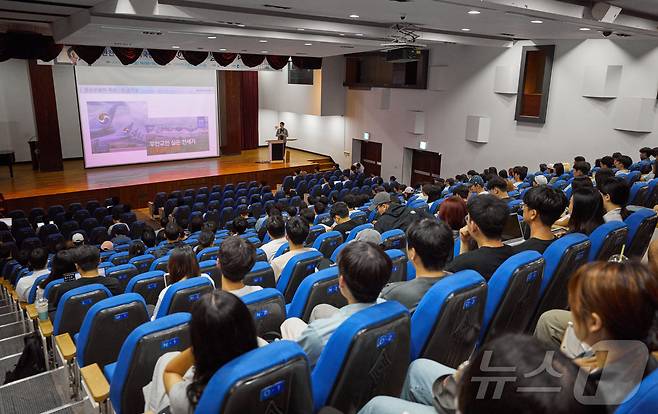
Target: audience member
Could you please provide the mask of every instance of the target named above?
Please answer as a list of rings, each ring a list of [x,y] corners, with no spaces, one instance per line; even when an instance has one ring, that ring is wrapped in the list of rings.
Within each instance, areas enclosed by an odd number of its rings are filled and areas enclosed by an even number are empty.
[[[482,177],[478,175],[472,176],[468,183],[470,193],[471,192],[476,194],[488,194],[484,187],[485,187],[485,183]]]
[[[16,284],[15,290],[18,297],[21,302],[28,302],[29,294],[37,278],[50,272],[47,267],[48,257],[48,252],[44,249],[40,247],[36,247],[30,252],[29,259],[29,267],[31,271],[31,274],[21,277]]]
[[[145,254],[146,248],[145,244],[140,240],[137,240],[132,242],[130,246],[128,251],[129,255],[129,258],[132,258],[143,255]]]
[[[497,176],[493,176],[487,183],[487,189],[489,193],[504,201],[511,201],[512,199],[508,194],[508,182],[505,180]]]
[[[543,175],[536,175],[533,179],[532,183],[532,187],[544,186],[548,184],[548,182],[547,178]]]
[[[232,221],[231,228],[231,233],[234,235],[240,235],[244,234],[249,226],[247,221],[244,217],[238,216]]]
[[[156,243],[156,235],[154,229],[150,226],[146,225],[148,226],[145,226],[141,236],[141,239],[147,248],[155,247]]]
[[[469,190],[467,184],[463,184],[465,185],[460,185],[456,187],[453,191],[454,195],[459,197],[466,203],[468,199],[469,195]]]
[[[76,267],[72,250],[67,250],[61,249],[52,257],[50,273],[48,277],[39,284],[37,293],[37,297],[41,296],[48,283],[59,279],[63,279],[66,281],[75,280]]]
[[[182,230],[177,224],[173,222],[168,222],[164,230],[167,243],[163,246],[157,249],[152,254],[157,258],[167,255],[171,250],[175,248],[184,246],[184,244],[181,240],[182,234]]]
[[[246,240],[236,236],[230,236],[223,241],[217,257],[217,267],[221,271],[222,279],[221,289],[239,297],[263,289],[259,286],[246,286],[243,282],[244,277],[249,273],[255,262],[256,254],[254,246]]]
[[[630,172],[629,168],[632,164],[632,160],[629,156],[623,155],[619,157],[614,159],[614,165],[618,170],[615,174],[616,176],[623,175],[624,175]]]
[[[334,223],[332,230],[340,232],[343,237],[343,240],[346,240],[348,235],[351,230],[358,226],[358,224],[349,218],[349,213],[348,206],[343,202],[337,202],[332,205],[330,213],[333,219]]]
[[[390,195],[385,192],[378,192],[375,196],[370,207],[370,211],[377,211],[378,215],[376,222],[374,222],[374,228],[381,233],[394,229],[399,229],[406,231],[410,224],[416,220],[420,219],[419,215],[416,211],[409,209],[403,205],[392,202]]]
[[[453,196],[444,200],[439,207],[438,218],[449,226],[453,233],[454,238],[458,237],[460,229],[466,225],[465,219],[467,214],[466,202],[459,196]]]
[[[653,150],[648,147],[644,147],[639,150],[640,161],[649,161],[651,160],[651,156],[654,155]]]
[[[522,167],[518,166],[513,168],[513,177],[514,181],[513,183],[514,187],[518,189],[518,186],[523,183],[527,175],[527,170]]]
[[[299,216],[305,220],[309,226],[313,226],[314,224],[315,218],[315,214],[314,210],[308,207],[301,209],[299,213]]]
[[[194,233],[201,231],[202,228],[204,223],[202,215],[195,215],[193,216],[192,216],[189,222],[188,227],[189,232],[193,234]]]
[[[113,235],[113,230],[118,226],[126,226],[127,228],[127,224],[123,223],[121,220],[121,215],[123,211],[122,209],[113,209],[112,214],[112,224],[108,227],[108,231],[107,234],[112,237]]]
[[[615,177],[605,181],[602,186],[598,188],[602,196],[603,203],[603,207],[605,211],[603,218],[604,222],[617,221],[623,221],[625,214],[625,207],[628,202],[630,188],[623,178]]]
[[[570,232],[576,232],[588,235],[600,225],[604,223],[603,217],[604,213],[603,202],[601,195],[598,191],[592,188],[581,188],[572,192],[572,197],[569,206],[568,225]]]
[[[546,186],[530,188],[523,197],[523,218],[530,228],[530,238],[522,243],[514,247],[515,253],[528,250],[533,250],[543,254],[550,244],[554,241],[555,237],[551,229],[552,225],[556,222],[564,211],[567,205],[567,201],[566,197],[562,191],[553,189]]]
[[[585,177],[589,176],[590,171],[591,167],[589,163],[585,161],[578,161],[574,163],[573,170],[573,174],[574,178],[579,177]]]
[[[271,215],[268,219],[266,224],[267,232],[271,240],[262,246],[260,247],[266,254],[268,262],[271,262],[275,254],[282,245],[286,243],[285,232],[285,221],[281,215]]]
[[[289,246],[289,251],[271,260],[271,265],[274,272],[275,279],[278,280],[282,272],[289,260],[299,254],[311,251],[317,251],[316,249],[304,247],[304,243],[308,237],[309,233],[309,227],[305,220],[299,217],[294,217],[289,219],[285,227],[285,236]]]
[[[198,253],[204,249],[213,246],[215,238],[215,234],[207,229],[202,230],[197,239],[198,243],[194,248],[194,253]]]

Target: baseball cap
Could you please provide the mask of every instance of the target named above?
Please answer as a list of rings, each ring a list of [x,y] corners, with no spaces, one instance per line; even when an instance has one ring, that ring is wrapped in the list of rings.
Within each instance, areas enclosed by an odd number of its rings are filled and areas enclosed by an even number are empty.
[[[84,243],[84,236],[80,233],[76,233],[72,235],[72,242],[76,244],[80,244]]]
[[[102,243],[100,247],[101,249],[101,251],[108,251],[113,249],[113,243],[110,241],[106,241]]]
[[[548,182],[547,178],[543,175],[538,175],[534,177],[534,182],[535,182],[539,185],[547,185],[548,183]]]
[[[376,207],[382,204],[389,203],[391,201],[389,193],[383,192],[378,192],[374,197],[372,203],[369,208],[370,212],[376,210]]]
[[[476,176],[471,177],[469,181],[468,180],[469,186],[477,185],[484,186],[484,181],[482,177],[478,175],[474,175]]]
[[[361,241],[374,243],[378,245],[382,244],[381,234],[377,230],[371,229],[365,229],[360,231],[352,241]]]
[[[414,189],[411,187],[406,187],[403,192],[406,193],[410,194],[414,192]]]

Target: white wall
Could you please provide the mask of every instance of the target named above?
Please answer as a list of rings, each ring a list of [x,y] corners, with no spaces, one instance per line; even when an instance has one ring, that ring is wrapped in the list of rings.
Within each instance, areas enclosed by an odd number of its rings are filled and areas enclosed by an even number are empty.
[[[589,40],[579,41],[536,42],[557,45],[550,90],[547,119],[544,125],[517,123],[514,119],[516,96],[493,93],[495,66],[519,66],[522,46],[529,43],[519,42],[510,49],[452,45],[442,45],[432,49],[430,59],[432,65],[447,65],[447,91],[392,89],[389,110],[381,110],[381,89],[347,91],[346,140],[361,136],[365,130],[371,133],[371,140],[383,143],[382,176],[402,175],[403,147],[417,148],[420,139],[428,141],[428,150],[442,153],[442,175],[449,176],[472,168],[479,170],[489,166],[506,167],[524,163],[534,170],[540,162],[570,161],[574,155],[583,155],[591,160],[618,150],[637,158],[637,150],[643,146],[655,147],[658,140],[658,116],[651,134],[630,133],[614,130],[614,107],[618,100],[603,100],[581,97],[585,66],[615,64],[624,65],[619,96],[655,98],[658,90],[658,41],[628,41]],[[488,144],[478,144],[464,140],[467,115],[483,115],[491,118],[491,135]],[[425,135],[418,136],[408,133],[408,110],[425,110]]]

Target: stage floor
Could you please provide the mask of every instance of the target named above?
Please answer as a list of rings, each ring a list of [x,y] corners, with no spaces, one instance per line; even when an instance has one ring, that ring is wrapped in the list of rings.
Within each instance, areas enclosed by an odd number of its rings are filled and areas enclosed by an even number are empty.
[[[30,164],[21,164],[14,166],[14,179],[0,171],[0,192],[4,196],[7,210],[15,208],[24,208],[31,203],[43,207],[59,198],[63,199],[56,204],[65,204],[72,197],[102,198],[116,189],[135,191],[147,191],[146,197],[129,197],[134,207],[145,207],[144,203],[158,191],[171,191],[188,185],[192,188],[213,183],[222,184],[236,180],[248,180],[267,181],[269,185],[277,184],[269,179],[276,180],[295,169],[300,168],[311,171],[317,161],[329,158],[290,148],[291,158],[289,163],[267,163],[268,155],[267,147],[243,151],[241,155],[230,155],[214,158],[86,169],[82,160],[64,161],[64,171],[50,172],[33,171]],[[122,201],[125,197],[121,194]]]

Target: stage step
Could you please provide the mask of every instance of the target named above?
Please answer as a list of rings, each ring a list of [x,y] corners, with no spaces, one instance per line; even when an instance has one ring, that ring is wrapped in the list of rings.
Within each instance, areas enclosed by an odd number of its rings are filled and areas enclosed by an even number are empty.
[[[335,169],[335,165],[336,165],[331,158],[319,158],[317,159],[311,159],[307,161],[315,163],[319,166],[318,167],[322,172],[327,171],[331,171]]]

